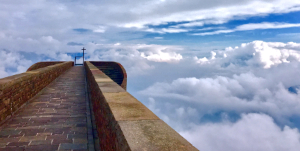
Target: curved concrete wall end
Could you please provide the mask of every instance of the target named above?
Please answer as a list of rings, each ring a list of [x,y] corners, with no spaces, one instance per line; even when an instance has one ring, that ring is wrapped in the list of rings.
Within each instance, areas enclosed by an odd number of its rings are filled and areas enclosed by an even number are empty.
[[[127,86],[127,76],[125,68],[119,63],[118,62],[106,61],[90,61],[91,65],[92,64],[104,73],[110,78],[124,89],[126,90]]]

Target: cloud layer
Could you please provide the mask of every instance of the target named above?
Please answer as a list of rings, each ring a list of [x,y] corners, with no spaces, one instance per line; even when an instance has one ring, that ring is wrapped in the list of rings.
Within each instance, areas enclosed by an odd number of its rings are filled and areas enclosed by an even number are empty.
[[[270,116],[263,114],[252,113],[248,114],[243,114],[240,120],[234,123],[225,120],[221,123],[211,123],[200,125],[195,126],[189,131],[181,132],[181,134],[198,148],[205,151],[218,151],[222,150],[239,151],[243,150],[244,151],[283,151],[281,150],[297,151],[300,146],[300,134],[298,129],[293,129],[287,126],[282,129],[276,125],[273,120]]]
[[[157,82],[141,91],[140,94],[150,98],[147,103],[151,110],[152,110],[200,149],[209,150],[269,150],[271,151],[279,149],[295,150],[300,145],[298,128],[300,116],[299,112],[300,106],[300,96],[298,92],[300,83],[300,73],[298,69],[300,65],[299,54],[299,43],[287,43],[255,41],[243,44],[239,47],[229,47],[223,50],[216,50],[212,52],[210,57],[199,58],[195,56],[193,60],[195,64],[182,61],[187,67],[193,66],[194,72],[189,72],[191,77],[181,78],[176,78],[169,82]],[[176,67],[169,67],[168,72],[172,70],[176,70]],[[193,75],[199,75],[199,77],[193,77]],[[295,91],[291,92],[291,88]]]

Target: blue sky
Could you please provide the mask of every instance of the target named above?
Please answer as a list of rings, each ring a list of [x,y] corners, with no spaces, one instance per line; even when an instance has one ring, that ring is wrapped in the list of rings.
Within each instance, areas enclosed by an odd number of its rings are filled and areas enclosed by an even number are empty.
[[[299,90],[300,80],[300,2],[292,0],[189,0],[185,1],[171,0],[150,0],[146,1],[134,0],[121,1],[117,0],[81,1],[35,0],[29,1],[17,0],[13,1],[3,0],[0,5],[0,71],[0,78],[23,72],[35,62],[59,60],[67,61],[72,60],[82,52],[82,47],[86,48],[86,60],[116,61],[121,63],[126,69],[128,76],[128,91],[201,151],[213,151],[226,150],[237,151],[241,150],[250,151],[257,150],[274,151],[281,150],[298,151],[300,147],[300,95]]]
[[[182,28],[185,29],[189,29],[192,31],[178,33],[154,34],[146,34],[144,38],[162,37],[165,41],[156,40],[149,43],[158,44],[172,44],[170,45],[179,44],[185,46],[203,47],[203,45],[211,45],[211,42],[224,43],[224,44],[215,45],[216,49],[223,47],[235,45],[239,45],[240,43],[249,42],[256,40],[260,40],[274,42],[291,42],[289,41],[299,42],[299,36],[281,36],[284,34],[286,35],[291,34],[300,33],[299,27],[284,28],[276,29],[262,29],[254,30],[238,31],[226,34],[219,34],[204,36],[197,36],[191,35],[195,33],[200,33],[216,31],[216,29],[233,29],[240,25],[251,24],[257,24],[266,22],[273,23],[282,23],[299,24],[299,20],[300,12],[296,11],[297,12],[274,14],[269,14],[262,16],[255,16],[233,20],[231,20],[225,23],[216,25],[212,24],[202,26],[198,26],[190,28]],[[170,23],[165,25],[149,26],[156,29],[166,28],[182,24],[180,23]],[[188,22],[182,22],[185,23],[190,23]]]

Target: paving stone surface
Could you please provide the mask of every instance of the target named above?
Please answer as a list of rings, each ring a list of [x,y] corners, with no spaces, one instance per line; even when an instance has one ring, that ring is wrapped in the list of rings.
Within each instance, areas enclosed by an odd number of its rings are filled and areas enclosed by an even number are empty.
[[[12,119],[1,125],[0,130],[0,151],[10,151],[8,150],[17,151],[31,151],[29,150],[37,151],[42,150],[42,151],[65,150],[88,150],[88,140],[87,111],[84,70],[83,66],[76,66],[68,70],[45,88],[40,95],[36,97],[28,104],[18,111]]]

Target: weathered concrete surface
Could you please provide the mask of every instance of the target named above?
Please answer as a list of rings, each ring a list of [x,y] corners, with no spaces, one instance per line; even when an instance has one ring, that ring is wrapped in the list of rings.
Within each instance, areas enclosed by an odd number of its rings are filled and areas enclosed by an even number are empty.
[[[92,64],[88,62],[85,62],[85,66],[87,74],[93,108],[100,142],[101,150],[134,150],[138,151],[143,150],[151,150],[156,151],[161,150],[170,151],[168,150],[174,151],[178,150],[182,151],[193,150],[198,150],[187,141],[174,130],[161,120],[145,106],[117,84],[113,82],[111,82],[109,77],[99,70]]]
[[[22,150],[43,151],[66,150],[87,150],[88,146],[87,131],[88,130],[86,116],[87,109],[86,108],[85,83],[84,74],[84,68],[76,66],[68,70],[50,84],[37,96],[23,108],[19,110],[13,118],[0,126],[0,151],[12,150],[15,151]]]
[[[133,97],[133,96],[126,92],[121,92],[117,93],[103,93],[104,97],[105,97],[112,112],[114,116],[117,121],[128,120],[149,120],[154,119],[158,120],[159,118],[152,112],[147,108],[139,101]]]
[[[97,83],[99,87],[103,93],[109,93],[107,92],[113,93],[122,92],[126,92],[124,89],[114,82],[97,82]]]
[[[119,121],[118,124],[119,124],[124,135],[132,151],[133,150],[138,151],[142,150],[161,151],[161,150],[168,151],[187,151],[194,150],[198,150],[195,148],[175,131],[165,123],[161,120],[131,120],[129,121]]]

